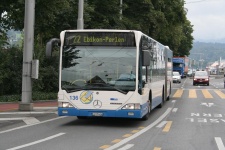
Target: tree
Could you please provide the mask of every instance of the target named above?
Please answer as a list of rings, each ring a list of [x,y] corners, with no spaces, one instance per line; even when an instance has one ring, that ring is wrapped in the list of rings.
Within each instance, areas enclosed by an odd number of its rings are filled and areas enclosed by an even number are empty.
[[[90,18],[86,21],[85,22],[85,27],[89,29],[119,29],[121,28],[120,13],[120,7],[119,0],[108,1],[104,0],[90,0],[86,1],[86,6],[88,6],[89,10],[86,9],[87,13],[85,13],[85,17],[88,18]]]

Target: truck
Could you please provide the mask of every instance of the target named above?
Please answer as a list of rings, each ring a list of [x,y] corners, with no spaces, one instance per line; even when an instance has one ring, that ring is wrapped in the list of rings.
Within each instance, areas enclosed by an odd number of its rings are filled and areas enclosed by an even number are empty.
[[[180,73],[181,77],[182,78],[186,78],[188,71],[188,64],[189,60],[187,56],[186,55],[184,56],[174,56],[173,59],[173,71],[176,71]]]

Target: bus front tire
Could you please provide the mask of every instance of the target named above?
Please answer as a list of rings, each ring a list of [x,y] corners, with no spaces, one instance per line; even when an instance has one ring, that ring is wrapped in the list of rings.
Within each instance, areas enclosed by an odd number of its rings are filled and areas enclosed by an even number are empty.
[[[148,119],[150,115],[151,109],[151,101],[148,108],[148,110],[147,114],[146,114],[140,119],[143,121],[149,120]]]

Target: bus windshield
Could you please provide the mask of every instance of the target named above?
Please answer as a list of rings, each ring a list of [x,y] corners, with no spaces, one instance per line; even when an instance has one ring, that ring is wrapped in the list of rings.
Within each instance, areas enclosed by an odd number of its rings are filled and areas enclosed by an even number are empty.
[[[118,91],[124,93],[135,90],[136,70],[136,47],[112,46],[84,46],[68,45],[64,45],[62,53],[62,61],[61,84],[61,88],[69,92],[73,92],[83,90],[97,90]]]

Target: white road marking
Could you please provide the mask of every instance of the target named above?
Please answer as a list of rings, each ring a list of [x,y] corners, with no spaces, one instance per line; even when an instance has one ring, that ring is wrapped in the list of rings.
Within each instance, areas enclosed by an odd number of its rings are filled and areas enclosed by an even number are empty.
[[[215,106],[214,103],[201,103],[201,105],[208,107]]]
[[[16,150],[30,146],[43,142],[47,141],[60,136],[66,134],[64,133],[61,133],[54,135],[40,140],[29,143],[23,145],[8,149],[6,150]]]
[[[225,150],[224,144],[223,143],[220,137],[215,137],[215,139],[217,146],[219,150]]]
[[[170,101],[173,103],[174,103],[177,101],[175,100]]]
[[[23,119],[24,122],[29,125],[30,124],[35,124],[41,122],[39,120],[34,117],[25,117],[27,118]]]
[[[59,117],[47,120],[37,123],[28,125],[26,125],[18,127],[3,131],[0,131],[0,134],[10,132],[16,130],[21,129],[32,126],[45,123],[48,122],[60,119],[67,117],[68,116],[62,116],[60,117]]]
[[[18,118],[0,118],[0,121],[4,121],[15,120],[21,120],[25,119],[25,117],[22,117]]]
[[[31,124],[35,124],[41,122],[39,120],[34,117],[23,117],[19,118],[0,118],[0,121],[4,121],[15,120],[23,120],[27,125]]]
[[[152,128],[161,121],[171,112],[172,108],[168,108],[164,114],[163,114],[156,120],[151,124],[149,125],[145,128],[136,133],[129,137],[124,139],[118,143],[115,144],[110,147],[105,149],[106,150],[114,150],[114,149],[119,147],[127,143],[133,139],[148,131],[148,130]]]
[[[155,127],[159,128],[162,128],[167,122],[168,121],[163,121]]]
[[[45,114],[52,113],[56,113],[56,111],[45,111],[43,112],[0,112],[0,115],[11,115],[24,114]]]
[[[176,111],[177,113],[178,108],[175,108],[171,111],[175,113]]]
[[[128,144],[123,147],[117,150],[127,150],[134,146],[134,144]]]

